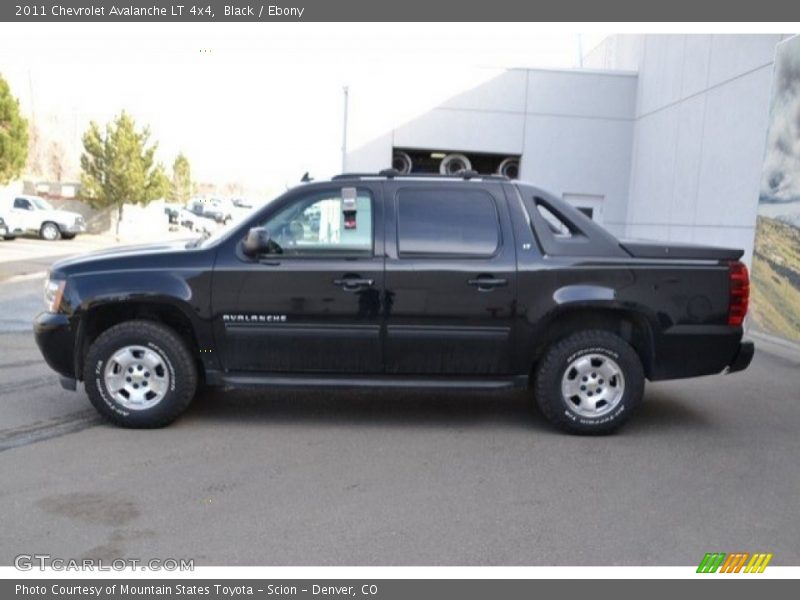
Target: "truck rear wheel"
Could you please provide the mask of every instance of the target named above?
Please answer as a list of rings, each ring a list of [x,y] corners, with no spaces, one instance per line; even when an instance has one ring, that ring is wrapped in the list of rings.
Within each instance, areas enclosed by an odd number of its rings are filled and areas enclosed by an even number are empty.
[[[534,396],[541,412],[550,422],[569,433],[580,434],[608,434],[620,427],[630,416],[642,401],[644,386],[644,376],[642,366],[636,351],[625,341],[612,333],[600,330],[591,330],[574,334],[555,343],[546,350],[535,371]]]
[[[190,404],[197,386],[197,371],[192,355],[181,338],[171,329],[161,324],[145,320],[134,320],[115,325],[101,334],[90,347],[84,367],[84,379],[87,393],[92,404],[104,417],[118,425],[135,428],[153,428],[167,425],[176,419]]]

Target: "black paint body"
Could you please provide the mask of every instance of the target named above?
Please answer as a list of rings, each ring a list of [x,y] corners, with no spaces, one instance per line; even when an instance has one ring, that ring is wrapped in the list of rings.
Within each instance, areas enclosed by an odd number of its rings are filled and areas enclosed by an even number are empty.
[[[727,261],[739,258],[742,251],[685,246],[621,243],[565,203],[534,187],[514,182],[372,178],[313,183],[290,190],[218,239],[195,247],[183,242],[102,251],[55,263],[50,275],[67,281],[59,312],[39,314],[34,323],[37,341],[49,365],[65,378],[82,380],[83,357],[89,344],[105,328],[127,318],[155,318],[176,328],[189,344],[208,383],[241,385],[282,383],[501,387],[527,384],[530,371],[546,345],[573,330],[599,328],[615,330],[636,348],[649,380],[687,377],[746,367],[753,347],[742,341],[742,328],[727,326],[729,287]],[[372,256],[247,258],[241,248],[246,232],[305,193],[357,186],[371,193],[374,242]],[[499,236],[498,249],[492,257],[404,256],[398,253],[397,192],[415,186],[482,191],[490,195],[496,207]],[[532,204],[539,197],[586,233],[566,241],[554,236]],[[371,285],[342,286],[347,279],[369,281]]]

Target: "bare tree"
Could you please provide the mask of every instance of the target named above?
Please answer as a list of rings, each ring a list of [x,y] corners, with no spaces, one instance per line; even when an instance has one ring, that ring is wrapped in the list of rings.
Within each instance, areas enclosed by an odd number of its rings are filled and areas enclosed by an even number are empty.
[[[51,179],[57,182],[62,182],[64,175],[67,169],[66,162],[66,151],[63,145],[57,141],[50,142],[48,149],[48,166]]]
[[[237,182],[228,182],[223,186],[222,191],[225,196],[239,196],[243,195],[243,187],[241,183]]]
[[[32,121],[29,126],[28,147],[28,153],[25,171],[30,174],[36,177],[42,176],[44,172],[44,139],[38,127]]]

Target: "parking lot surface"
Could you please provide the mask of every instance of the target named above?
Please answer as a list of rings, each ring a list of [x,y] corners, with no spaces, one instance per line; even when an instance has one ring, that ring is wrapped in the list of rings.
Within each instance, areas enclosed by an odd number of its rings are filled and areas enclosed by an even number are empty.
[[[109,246],[116,242],[109,236],[82,235],[70,240],[47,241],[31,237],[19,237],[12,241],[6,241],[0,240],[0,281],[13,277],[47,270],[54,261],[61,257],[77,254]]]
[[[191,558],[204,565],[613,565],[696,565],[707,551],[774,552],[773,565],[800,563],[800,360],[758,351],[751,367],[743,373],[648,385],[644,407],[619,434],[609,437],[572,437],[554,431],[530,407],[525,393],[216,391],[203,393],[177,423],[162,430],[124,430],[100,422],[83,394],[64,391],[40,357],[30,332],[30,321],[41,305],[41,278],[25,277],[0,282],[0,516],[0,564],[11,564],[17,554],[47,553],[64,558]]]

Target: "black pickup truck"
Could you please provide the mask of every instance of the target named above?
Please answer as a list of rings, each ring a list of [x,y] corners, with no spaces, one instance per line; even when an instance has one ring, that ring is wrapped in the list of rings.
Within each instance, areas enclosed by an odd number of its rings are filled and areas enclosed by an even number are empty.
[[[54,263],[44,289],[47,309],[34,319],[35,337],[46,360],[70,390],[82,380],[92,404],[109,420],[127,427],[155,427],[169,424],[188,406],[198,386],[399,387],[441,389],[529,388],[542,413],[555,425],[573,433],[609,433],[621,425],[642,402],[644,382],[744,370],[752,360],[754,345],[742,339],[749,292],[748,274],[739,250],[685,245],[619,241],[575,208],[546,192],[525,183],[467,173],[460,177],[402,176],[390,171],[375,175],[349,174],[293,188],[243,221],[203,240],[116,248]]]

